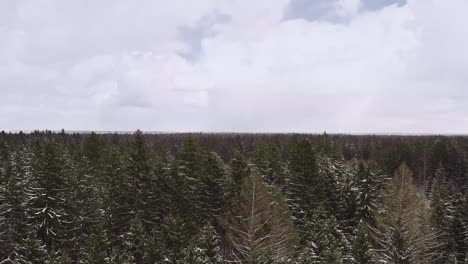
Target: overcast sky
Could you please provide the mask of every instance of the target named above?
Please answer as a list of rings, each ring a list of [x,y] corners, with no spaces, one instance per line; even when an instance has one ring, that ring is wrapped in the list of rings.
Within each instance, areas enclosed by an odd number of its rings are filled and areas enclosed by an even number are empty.
[[[468,5],[466,0],[199,0],[138,0],[0,0],[0,129],[9,130],[53,129],[80,130],[134,130],[138,128],[153,131],[333,132],[370,133],[468,133]]]

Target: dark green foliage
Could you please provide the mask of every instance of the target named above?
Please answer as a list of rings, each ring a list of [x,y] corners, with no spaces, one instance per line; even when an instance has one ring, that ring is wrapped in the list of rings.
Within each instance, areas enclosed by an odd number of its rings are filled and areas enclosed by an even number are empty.
[[[241,187],[244,180],[246,178],[250,175],[250,169],[248,164],[241,152],[237,151],[236,150],[234,157],[231,161],[231,176],[234,186],[233,188],[236,195],[240,192]]]
[[[369,264],[374,263],[372,246],[370,238],[368,232],[367,224],[361,221],[358,226],[358,229],[352,245],[351,257],[351,262],[357,264]]]
[[[137,215],[134,219],[132,219],[129,232],[125,235],[124,239],[124,243],[123,250],[124,255],[130,257],[133,261],[137,263],[141,263],[144,255],[144,244],[146,240],[145,232],[141,221]]]
[[[310,140],[302,140],[302,141],[295,143],[291,148],[289,163],[289,176],[287,180],[286,195],[289,201],[290,210],[299,229],[305,224],[304,221],[311,217],[313,210],[319,202],[325,199],[324,194],[325,190],[323,181],[320,178],[318,169],[316,153]]]
[[[223,161],[221,159],[217,154],[212,152],[206,155],[204,166],[205,170],[200,180],[200,187],[199,191],[200,207],[202,211],[202,218],[206,221],[214,220],[222,216],[227,199],[230,197],[228,188],[229,186],[228,178],[226,172]]]
[[[278,145],[274,143],[268,142],[260,142],[256,147],[253,159],[259,173],[260,173],[267,183],[276,185],[282,188],[285,183],[285,170],[284,165],[282,161],[281,153]]]
[[[65,230],[67,212],[65,195],[69,189],[68,182],[70,178],[70,163],[69,156],[55,142],[47,141],[37,147],[33,157],[32,174],[32,182],[28,190],[28,206],[29,216],[38,230],[38,237],[50,248],[60,244],[60,240]]]
[[[33,227],[29,226],[25,237],[21,242],[18,254],[18,256],[14,259],[20,263],[24,263],[41,264],[43,263],[47,256],[47,252],[44,245],[37,236],[36,231]]]
[[[2,228],[0,232],[0,244],[5,246],[0,247],[0,261],[4,259],[14,259],[19,250],[21,241],[26,234],[26,223],[27,217],[25,203],[27,196],[26,189],[31,178],[30,160],[29,149],[22,147],[15,151],[11,152],[7,160],[4,161],[3,168],[3,172],[5,176],[5,184],[0,186],[0,225]]]
[[[80,254],[80,263],[93,264],[91,263],[101,264],[110,263],[110,245],[108,240],[107,235],[104,231],[105,231],[102,227],[98,227],[94,233],[90,235],[82,248]]]
[[[145,134],[139,130],[133,134],[73,134],[36,131],[30,134],[0,133],[0,263],[139,263],[242,263],[256,264],[362,263],[463,263],[467,261],[468,243],[468,204],[466,200],[468,185],[467,137],[420,137],[277,134],[272,135],[226,134]],[[389,181],[388,176],[397,168],[394,178]]]

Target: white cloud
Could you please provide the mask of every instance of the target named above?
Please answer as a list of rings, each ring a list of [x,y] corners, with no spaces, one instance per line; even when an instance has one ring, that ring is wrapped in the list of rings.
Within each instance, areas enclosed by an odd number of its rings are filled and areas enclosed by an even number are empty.
[[[110,1],[9,0],[0,2],[0,112],[0,129],[61,129],[133,130],[137,128],[168,131],[260,131],[405,132],[462,133],[468,131],[468,92],[465,87],[468,82],[465,71],[468,65],[468,53],[462,52],[468,41],[467,19],[463,12],[468,9],[468,2],[461,0],[413,0],[405,5],[391,5],[372,11],[363,9],[361,0],[336,0],[335,5],[337,15],[348,18],[345,24],[322,20],[284,19],[289,0],[233,1],[228,0],[176,1]],[[190,61],[179,55],[190,50],[191,40],[181,36],[181,29],[193,27],[214,13],[230,18],[220,23],[212,22],[203,25],[210,34],[201,34],[198,60]]]

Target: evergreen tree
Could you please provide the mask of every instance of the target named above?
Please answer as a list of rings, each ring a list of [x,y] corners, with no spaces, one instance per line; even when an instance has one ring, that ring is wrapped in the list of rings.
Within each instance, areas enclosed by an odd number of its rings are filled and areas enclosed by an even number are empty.
[[[351,262],[357,264],[369,264],[374,263],[372,246],[369,238],[367,224],[361,221],[358,226],[358,229],[352,246],[352,250],[351,255],[352,255]]]
[[[274,195],[269,189],[258,173],[254,172],[250,177],[245,180],[237,205],[230,214],[227,220],[228,225],[227,236],[229,243],[228,261],[244,263],[257,263],[261,260],[264,260],[269,250],[273,251],[274,260],[279,260],[289,256],[295,243],[294,238],[294,230],[292,226],[288,215],[286,206],[281,202],[282,198]]]
[[[125,170],[125,161],[128,160],[125,155],[117,145],[110,145],[103,150],[100,178],[99,198],[102,202],[103,214],[103,223],[111,245],[116,246],[120,244],[119,238],[126,232],[130,224],[132,217],[130,213],[131,209],[128,199],[129,195],[129,189],[127,188]]]
[[[142,224],[140,219],[137,216],[132,220],[129,232],[126,234],[125,239],[123,251],[124,251],[126,256],[130,257],[136,263],[141,263],[143,259],[144,253],[144,243],[146,239],[145,236],[145,232]]]
[[[99,264],[111,263],[110,260],[110,251],[109,242],[107,238],[107,235],[102,227],[98,227],[95,233],[91,234],[86,242],[85,246],[82,249],[80,256],[80,263],[90,264],[94,263]]]
[[[220,238],[214,227],[209,224],[202,229],[197,242],[197,247],[200,249],[202,258],[202,263],[207,264],[219,264],[223,263],[223,258],[221,252]]]
[[[211,219],[220,217],[223,213],[225,204],[229,196],[228,184],[227,177],[223,162],[219,156],[216,153],[210,152],[205,159],[205,166],[204,164],[205,171],[200,180],[200,189],[198,190],[200,199],[200,207],[203,212],[202,218],[206,221],[210,221]]]
[[[159,215],[157,199],[154,186],[155,179],[151,165],[151,153],[146,143],[142,132],[138,130],[134,135],[134,139],[130,148],[129,155],[128,170],[127,174],[129,178],[128,184],[130,193],[129,199],[129,203],[131,207],[131,212],[139,216],[144,226],[151,227],[156,223],[158,215]]]
[[[464,263],[466,259],[468,250],[467,240],[467,236],[466,207],[466,203],[464,195],[460,193],[456,193],[453,198],[451,206],[453,211],[450,214],[448,224],[449,226],[450,244],[456,260],[456,263]]]
[[[67,254],[59,250],[58,251],[54,251],[52,250],[49,254],[45,261],[45,264],[70,264],[74,263],[72,261]]]
[[[324,190],[323,183],[320,179],[316,155],[312,145],[311,141],[306,139],[296,143],[291,148],[289,164],[289,176],[287,183],[286,193],[289,203],[290,209],[300,234],[303,234],[302,230],[307,220],[311,218],[313,210],[318,207],[318,201],[321,201],[325,198],[323,194]],[[302,236],[302,242],[308,239]]]
[[[33,227],[29,226],[27,230],[27,235],[22,241],[20,248],[19,253],[15,260],[16,263],[27,264],[43,264],[47,255],[47,252],[44,245],[37,236],[36,231]]]
[[[184,142],[178,154],[178,158],[175,163],[175,173],[174,177],[175,181],[175,189],[174,198],[176,202],[177,211],[184,213],[183,217],[187,219],[191,219],[192,222],[199,223],[202,221],[202,216],[203,210],[200,198],[201,180],[204,173],[203,163],[204,165],[204,157],[202,148],[190,135]]]
[[[246,179],[250,174],[250,170],[249,165],[240,151],[236,151],[230,165],[231,171],[231,176],[234,186],[234,191],[236,195],[239,193],[243,183],[244,179]]]
[[[4,166],[5,184],[0,187],[0,244],[3,245],[0,249],[0,261],[4,259],[14,259],[18,254],[21,240],[26,234],[26,224],[27,216],[25,211],[26,189],[31,178],[29,149],[22,147],[17,150],[10,153],[8,160],[4,161]]]
[[[65,194],[67,190],[67,181],[70,176],[68,170],[70,162],[69,158],[59,147],[55,142],[47,141],[38,147],[34,155],[32,169],[32,184],[28,191],[29,196],[28,204],[29,216],[38,230],[39,238],[50,248],[55,245],[60,246],[60,239],[63,235],[66,214]]]
[[[363,164],[361,163],[358,168],[356,174],[356,180],[355,184],[357,197],[356,196],[357,206],[357,210],[358,218],[366,221],[372,224],[374,215],[378,206],[381,191],[386,181],[380,170],[371,171],[369,168],[365,168]]]
[[[426,201],[416,189],[413,180],[411,171],[404,162],[395,173],[393,178],[384,194],[384,206],[382,211],[378,215],[376,220],[377,228],[373,230],[374,234],[374,238],[378,244],[378,256],[381,261],[386,261],[392,263],[426,263],[438,258],[438,248],[441,246],[437,240],[438,235],[430,224],[430,214],[426,205]]]
[[[254,162],[258,171],[269,185],[273,184],[281,188],[285,185],[285,167],[282,161],[281,153],[278,145],[273,143],[266,142],[262,142],[258,144],[257,143],[254,155]]]

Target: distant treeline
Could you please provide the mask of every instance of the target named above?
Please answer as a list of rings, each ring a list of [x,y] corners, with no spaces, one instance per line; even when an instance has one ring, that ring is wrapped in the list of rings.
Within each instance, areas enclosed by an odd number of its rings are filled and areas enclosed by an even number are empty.
[[[297,134],[208,134],[204,133],[156,134],[137,132],[133,134],[111,133],[76,133],[36,131],[31,133],[0,133],[0,263],[246,263],[253,264],[282,263],[463,263],[468,260],[468,136],[404,136]]]

